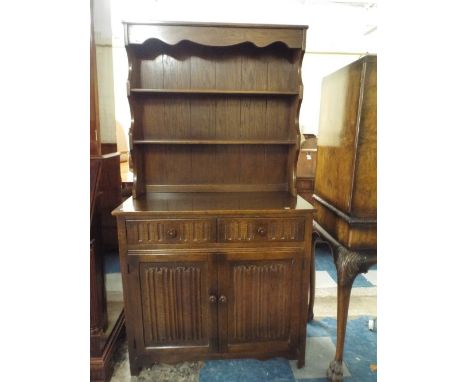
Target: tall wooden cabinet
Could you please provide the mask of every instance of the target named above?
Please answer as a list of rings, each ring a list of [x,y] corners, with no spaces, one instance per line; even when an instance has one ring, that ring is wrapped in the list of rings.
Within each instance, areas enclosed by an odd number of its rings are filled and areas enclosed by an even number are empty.
[[[329,376],[332,381],[339,381],[343,379],[342,361],[347,318],[351,289],[355,278],[359,273],[366,272],[377,260],[377,56],[367,55],[329,75],[323,79],[318,140],[318,150],[316,176],[313,203],[317,210],[314,229],[318,236],[330,244],[333,250],[338,278],[337,344],[335,360],[330,365]]]
[[[324,78],[322,87],[316,180],[313,199],[317,210],[317,222],[342,244],[353,250],[375,250],[377,246],[377,87],[377,56],[367,55]]]
[[[129,66],[128,93],[132,116],[130,138],[135,177],[133,195],[112,213],[117,217],[131,372],[135,376],[139,369],[156,361],[171,362],[210,358],[265,357],[280,356],[298,360],[299,366],[304,365],[309,278],[313,256],[311,248],[313,207],[296,193],[295,170],[299,149],[298,116],[302,98],[301,64],[305,45],[306,26],[182,23],[136,24],[124,23]]]

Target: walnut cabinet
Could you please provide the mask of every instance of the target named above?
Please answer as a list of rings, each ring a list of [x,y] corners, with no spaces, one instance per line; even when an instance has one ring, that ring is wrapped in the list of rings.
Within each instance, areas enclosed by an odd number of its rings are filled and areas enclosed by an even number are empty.
[[[175,362],[204,359],[253,357],[261,359],[278,356],[297,360],[300,367],[304,366],[309,281],[312,262],[312,223],[314,208],[296,193],[296,167],[300,141],[298,118],[302,97],[301,64],[305,46],[306,26],[186,23],[125,24],[126,47],[129,61],[128,95],[132,117],[130,141],[134,172],[133,195],[112,212],[117,218],[131,373],[136,376],[140,369],[156,362]]]
[[[377,263],[377,55],[367,55],[323,78],[322,89],[315,190],[312,199],[317,211],[314,227],[315,236],[329,244],[332,248],[337,272],[338,291],[336,355],[328,370],[329,380],[336,381],[343,381],[343,357],[347,318],[352,286],[357,274],[367,272],[370,266]],[[311,294],[311,308],[313,305],[313,294]]]

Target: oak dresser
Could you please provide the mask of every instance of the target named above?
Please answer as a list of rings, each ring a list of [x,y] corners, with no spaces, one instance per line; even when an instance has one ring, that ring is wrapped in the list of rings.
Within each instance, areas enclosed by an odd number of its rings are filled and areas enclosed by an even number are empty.
[[[298,360],[298,367],[304,366],[309,282],[312,262],[312,223],[314,208],[296,193],[296,169],[300,140],[298,118],[302,97],[301,65],[305,47],[306,26],[185,23],[166,23],[146,24],[124,23],[129,66],[128,93],[132,117],[130,141],[134,172],[133,195],[112,212],[117,218],[131,374],[136,376],[140,369],[156,362],[169,363],[192,360],[249,357],[261,359],[278,356]]]

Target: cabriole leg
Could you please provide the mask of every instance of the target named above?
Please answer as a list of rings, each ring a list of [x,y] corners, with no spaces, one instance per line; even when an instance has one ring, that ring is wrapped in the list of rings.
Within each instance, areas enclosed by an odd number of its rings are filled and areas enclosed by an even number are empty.
[[[347,319],[352,285],[356,277],[360,273],[366,273],[368,269],[371,265],[376,263],[376,256],[369,256],[350,251],[344,247],[339,246],[335,250],[335,264],[337,269],[338,283],[337,329],[336,351],[335,358],[330,364],[327,374],[328,379],[333,382],[343,381],[343,356]]]

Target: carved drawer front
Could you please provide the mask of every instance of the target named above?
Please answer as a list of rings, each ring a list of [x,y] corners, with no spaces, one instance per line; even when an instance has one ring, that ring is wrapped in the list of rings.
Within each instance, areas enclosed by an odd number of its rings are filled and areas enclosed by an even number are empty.
[[[216,224],[214,219],[161,219],[159,220],[131,220],[126,222],[127,241],[129,245],[148,244],[170,244],[203,243],[216,242]]]
[[[304,230],[305,220],[302,218],[283,218],[272,219],[250,218],[231,218],[227,219],[218,219],[218,242],[248,242],[271,241],[304,241]]]

